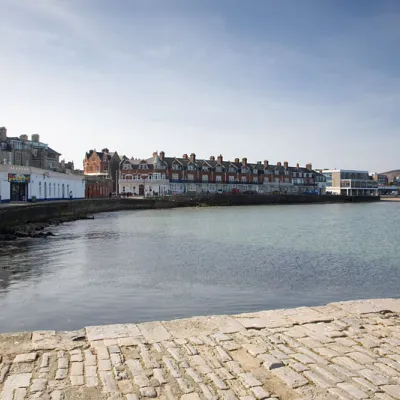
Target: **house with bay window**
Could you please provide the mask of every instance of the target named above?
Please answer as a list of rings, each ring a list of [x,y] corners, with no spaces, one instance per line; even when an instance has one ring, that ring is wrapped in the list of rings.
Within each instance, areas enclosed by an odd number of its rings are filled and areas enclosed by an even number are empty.
[[[267,160],[263,162],[249,163],[247,158],[236,158],[232,161],[224,160],[222,154],[217,157],[212,156],[207,159],[197,159],[195,153],[185,154],[180,157],[166,157],[164,152],[154,152],[152,157],[148,159],[129,159],[125,157],[120,164],[118,184],[118,193],[124,195],[154,196],[171,194],[175,195],[180,194],[235,192],[251,192],[265,194],[293,194],[316,193],[321,194],[325,193],[324,183],[325,177],[312,169],[312,165],[308,164],[304,167],[297,165],[293,167],[286,161],[282,163],[278,162],[274,165]]]

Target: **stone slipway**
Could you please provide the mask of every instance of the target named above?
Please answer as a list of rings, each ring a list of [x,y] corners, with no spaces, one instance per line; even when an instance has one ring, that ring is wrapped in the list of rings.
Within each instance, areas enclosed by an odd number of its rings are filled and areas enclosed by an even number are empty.
[[[200,317],[163,322],[96,326],[72,332],[44,331],[40,332],[0,335],[0,400],[45,399],[116,399],[131,400],[151,398],[193,400],[205,399],[243,400],[284,399],[333,399],[348,400],[378,399],[385,400],[400,399],[400,300],[390,299],[333,303],[326,306],[268,311],[230,316]]]

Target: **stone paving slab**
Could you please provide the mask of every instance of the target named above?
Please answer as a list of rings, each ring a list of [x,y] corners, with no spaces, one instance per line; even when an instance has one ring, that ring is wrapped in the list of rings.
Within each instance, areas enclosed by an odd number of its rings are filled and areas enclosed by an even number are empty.
[[[360,400],[369,399],[400,400],[400,299],[373,299],[368,300],[334,303],[319,307],[303,307],[295,309],[275,310],[228,316],[197,317],[173,321],[95,326],[71,332],[41,331],[0,335],[0,400],[29,400],[34,399],[55,400],[96,399],[135,400],[155,398],[166,400],[180,399],[185,400],[262,400],[266,399],[299,400]]]

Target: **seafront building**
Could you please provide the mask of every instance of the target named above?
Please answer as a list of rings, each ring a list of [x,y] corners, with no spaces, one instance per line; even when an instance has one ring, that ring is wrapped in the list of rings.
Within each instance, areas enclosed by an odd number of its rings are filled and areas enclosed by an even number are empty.
[[[86,198],[103,197],[109,196],[110,193],[115,193],[117,190],[117,180],[121,159],[117,152],[110,152],[106,147],[100,152],[95,150],[90,150],[86,153],[83,161],[84,171],[87,187],[86,194]]]
[[[324,194],[326,190],[324,175],[313,170],[311,163],[301,168],[299,164],[290,167],[288,161],[270,164],[268,160],[249,163],[247,158],[237,158],[232,161],[224,161],[222,154],[217,157],[212,156],[208,159],[197,159],[195,154],[185,154],[181,157],[167,157],[162,150],[160,153],[154,152],[152,157],[147,159],[131,159],[125,158],[121,161],[118,182],[118,194],[126,195],[154,196],[172,194],[199,193],[220,193],[227,192],[271,194]]]
[[[351,196],[378,196],[378,181],[371,178],[368,171],[352,170],[336,169],[334,170],[323,170],[322,173],[326,178],[326,191],[336,194]]]
[[[11,202],[42,201],[50,201],[66,199],[83,199],[85,196],[85,181],[82,175],[68,174],[33,167],[13,166],[2,164],[0,166],[0,202],[5,203]]]
[[[65,172],[72,167],[73,170],[73,163],[62,160],[60,161],[61,154],[52,148],[46,143],[40,141],[40,134],[32,134],[29,140],[28,135],[24,134],[17,137],[9,137],[7,134],[7,129],[4,127],[0,127],[0,164],[4,164],[17,166],[32,167],[59,172]]]
[[[16,137],[8,137],[6,127],[0,127],[0,202],[42,201],[85,198],[85,182],[82,175],[76,173],[73,162],[60,161],[60,153],[51,148],[48,144],[41,142],[39,134],[32,134],[30,140],[27,134]]]

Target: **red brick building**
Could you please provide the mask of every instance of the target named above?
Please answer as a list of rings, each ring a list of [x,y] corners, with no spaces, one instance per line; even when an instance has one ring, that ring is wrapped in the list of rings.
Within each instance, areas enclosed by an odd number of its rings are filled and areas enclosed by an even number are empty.
[[[109,178],[98,176],[85,176],[86,184],[85,194],[85,198],[104,198],[109,196],[113,191],[113,181]]]
[[[249,163],[245,157],[241,159],[237,158],[232,161],[224,161],[222,155],[216,158],[212,156],[208,159],[197,159],[195,154],[185,154],[181,157],[165,157],[165,152],[154,153],[151,159],[124,159],[120,164],[119,187],[118,193],[145,196],[151,196],[161,194],[175,194],[199,192],[219,192],[236,192],[281,193],[299,194],[309,192],[324,192],[325,177],[312,169],[312,164],[307,164],[304,168],[298,165],[291,167],[288,162],[278,162],[273,166],[267,159],[263,162]]]

